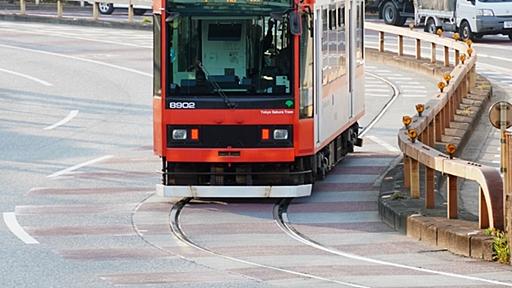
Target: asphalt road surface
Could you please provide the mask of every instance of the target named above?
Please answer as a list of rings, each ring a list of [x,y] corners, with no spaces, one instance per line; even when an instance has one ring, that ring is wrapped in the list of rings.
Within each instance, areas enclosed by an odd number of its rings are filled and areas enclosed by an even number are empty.
[[[456,256],[444,250],[436,250],[394,232],[379,220],[376,203],[379,178],[398,155],[396,132],[401,123],[397,116],[412,112],[417,101],[424,101],[434,89],[434,80],[391,67],[368,63],[366,83],[368,112],[361,125],[367,127],[365,138],[366,146],[344,160],[326,180],[316,186],[312,198],[294,200],[288,208],[287,220],[295,229],[319,245],[299,241],[276,224],[273,200],[194,201],[181,209],[180,228],[190,242],[174,237],[170,225],[174,202],[156,197],[153,193],[155,184],[159,182],[159,160],[152,153],[151,79],[152,75],[151,32],[52,25],[0,22],[0,108],[0,207],[4,221],[0,222],[0,274],[3,287],[349,287],[512,287],[511,267]],[[393,104],[374,122],[384,106],[392,98]],[[376,43],[370,34],[367,42]]]

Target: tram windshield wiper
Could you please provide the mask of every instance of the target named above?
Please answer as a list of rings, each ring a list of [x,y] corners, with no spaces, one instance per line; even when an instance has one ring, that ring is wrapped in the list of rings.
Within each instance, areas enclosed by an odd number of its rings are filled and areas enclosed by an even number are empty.
[[[226,106],[227,107],[231,109],[236,108],[236,104],[230,101],[228,96],[224,93],[223,89],[220,86],[217,81],[216,81],[211,77],[206,69],[202,64],[200,61],[198,64],[199,67],[203,72],[208,80],[209,83],[211,83],[214,89],[223,99]]]

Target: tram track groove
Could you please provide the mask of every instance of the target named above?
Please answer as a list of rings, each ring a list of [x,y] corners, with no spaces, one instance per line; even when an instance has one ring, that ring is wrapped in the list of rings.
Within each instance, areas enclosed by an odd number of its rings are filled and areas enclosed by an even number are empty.
[[[279,228],[291,238],[296,240],[303,244],[331,254],[354,260],[380,265],[426,273],[478,282],[497,285],[507,287],[512,287],[512,283],[510,283],[487,279],[479,277],[463,275],[454,273],[440,271],[424,268],[412,266],[375,259],[346,252],[324,245],[301,233],[293,227],[288,217],[288,208],[294,198],[283,198],[276,203],[273,208],[274,214],[273,212],[274,219]]]
[[[189,238],[181,227],[180,218],[181,213],[187,205],[189,205],[192,198],[182,198],[173,205],[169,213],[170,223],[170,227],[173,237],[178,241],[188,246],[213,256],[222,258],[244,264],[276,271],[317,280],[324,281],[341,285],[348,287],[367,288],[371,287],[353,283],[336,280],[310,274],[258,263],[222,254],[200,245]],[[295,240],[300,242],[305,245],[311,246],[296,230],[295,233],[289,231],[294,228],[287,226],[287,207],[294,198],[283,198],[274,204],[272,212],[275,222],[284,233]],[[390,81],[374,73],[365,72],[370,76],[383,82],[391,88],[393,92],[390,98],[385,104],[376,116],[371,119],[367,126],[362,129],[361,136],[367,133],[380,119],[397,99],[400,94],[399,88]],[[327,252],[331,252],[323,249],[319,249]],[[285,202],[287,205],[280,205]],[[313,248],[318,249],[318,247],[312,246]],[[257,280],[250,277],[249,278],[253,280]],[[318,243],[316,245],[322,245]]]
[[[338,284],[346,287],[363,288],[371,288],[368,286],[360,285],[353,283],[331,279],[307,273],[277,267],[258,263],[231,256],[225,255],[214,251],[198,244],[189,238],[183,230],[180,223],[180,217],[183,210],[187,204],[189,204],[192,198],[183,198],[174,204],[170,211],[170,226],[172,234],[177,240],[186,245],[208,254],[228,260],[252,266],[289,274],[296,276]]]

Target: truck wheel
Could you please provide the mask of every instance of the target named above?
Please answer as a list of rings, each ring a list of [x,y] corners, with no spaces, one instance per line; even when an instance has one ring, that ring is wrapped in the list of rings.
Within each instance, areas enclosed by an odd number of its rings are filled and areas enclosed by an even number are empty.
[[[397,20],[397,23],[394,25],[399,26],[403,26],[407,20],[407,17],[403,17],[399,16]]]
[[[509,34],[508,36],[511,41],[512,39],[512,34]]]
[[[467,21],[463,21],[462,23],[461,21],[459,32],[462,40],[473,39],[474,37],[469,24]]]
[[[434,19],[430,18],[429,18],[426,23],[424,30],[426,32],[430,33],[435,34],[437,30]]]
[[[383,17],[385,23],[389,25],[398,25],[398,18],[400,18],[399,13],[396,7],[392,2],[388,1],[384,5],[382,9],[382,13]]]
[[[146,13],[146,9],[142,9],[137,8],[133,9],[133,11],[134,15],[141,16],[145,14]]]

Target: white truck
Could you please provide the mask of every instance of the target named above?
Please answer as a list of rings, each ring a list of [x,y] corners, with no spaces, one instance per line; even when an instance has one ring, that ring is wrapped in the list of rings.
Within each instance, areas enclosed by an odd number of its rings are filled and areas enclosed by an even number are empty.
[[[434,33],[440,28],[447,31],[459,32],[462,39],[481,39],[484,35],[499,34],[507,35],[512,41],[512,0],[383,0],[379,3],[380,13],[381,16],[387,24],[399,25],[403,25],[407,17],[413,17],[414,21],[416,25],[424,25],[425,31]]]

